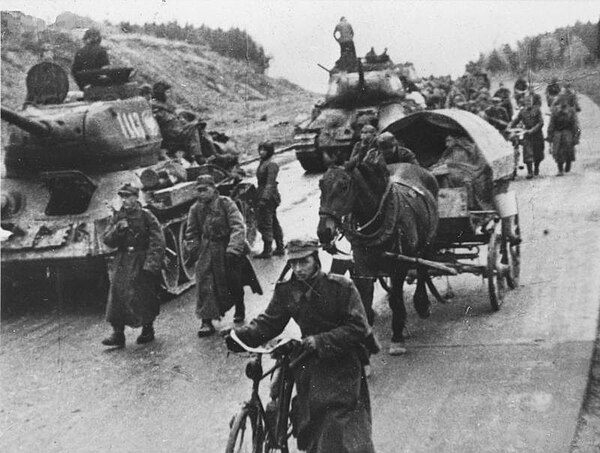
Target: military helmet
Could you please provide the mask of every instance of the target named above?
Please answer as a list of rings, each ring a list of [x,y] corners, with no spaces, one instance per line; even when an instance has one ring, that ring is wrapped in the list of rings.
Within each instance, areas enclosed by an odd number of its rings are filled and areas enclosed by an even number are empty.
[[[197,177],[195,187],[197,189],[207,187],[216,187],[216,184],[214,179],[213,176],[209,175],[201,175]]]
[[[153,92],[156,93],[163,93],[167,91],[167,90],[171,88],[171,85],[165,81],[157,81],[153,86]]]
[[[380,148],[387,149],[392,148],[395,144],[395,138],[393,134],[389,132],[385,132],[381,134],[380,134],[378,138],[377,139],[377,146]]]

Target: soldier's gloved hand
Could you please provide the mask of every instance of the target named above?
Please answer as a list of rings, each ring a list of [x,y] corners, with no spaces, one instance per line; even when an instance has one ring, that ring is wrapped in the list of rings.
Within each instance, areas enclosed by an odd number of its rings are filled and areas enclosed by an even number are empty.
[[[236,353],[244,352],[245,351],[243,347],[236,342],[229,334],[225,338],[226,345],[229,351]]]
[[[307,351],[316,351],[317,349],[317,345],[316,340],[314,336],[308,336],[302,339],[302,347]]]

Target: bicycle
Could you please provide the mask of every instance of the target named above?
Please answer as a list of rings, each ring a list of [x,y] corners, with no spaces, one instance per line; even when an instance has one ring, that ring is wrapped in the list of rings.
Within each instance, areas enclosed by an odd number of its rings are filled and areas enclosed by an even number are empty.
[[[246,376],[253,381],[251,398],[243,404],[242,409],[235,415],[230,423],[230,432],[225,453],[288,453],[288,440],[293,433],[290,417],[291,404],[294,381],[292,371],[312,352],[308,351],[301,352],[300,341],[291,339],[282,341],[276,346],[270,349],[264,348],[252,348],[244,344],[232,329],[230,336],[242,349],[255,355],[246,365]],[[273,381],[277,391],[275,411],[265,410],[259,395],[260,382],[267,377],[272,375],[280,369],[278,377]],[[266,372],[262,372],[262,355],[271,355],[276,361],[275,365]]]

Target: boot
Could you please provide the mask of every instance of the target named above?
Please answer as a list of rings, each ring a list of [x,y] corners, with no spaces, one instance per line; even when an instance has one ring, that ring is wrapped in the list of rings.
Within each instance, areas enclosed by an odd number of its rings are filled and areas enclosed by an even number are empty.
[[[539,168],[540,164],[539,163],[535,163],[534,166],[534,176],[539,176]]]
[[[240,303],[235,305],[235,310],[233,320],[235,324],[243,323],[245,319],[245,307],[243,301]]]
[[[272,257],[272,245],[271,241],[265,241],[264,244],[263,252],[255,256],[254,258],[261,259],[267,259]]]
[[[198,332],[198,337],[203,338],[203,337],[207,337],[214,334],[215,333],[215,329],[212,323],[212,319],[203,319],[202,322],[201,326]]]
[[[283,256],[285,255],[285,251],[283,241],[276,241],[276,248],[274,252],[273,253],[274,256]]]
[[[530,162],[526,163],[527,169],[527,174],[526,179],[531,179],[533,178],[533,174],[532,163],[528,163]]]
[[[111,335],[103,340],[102,339],[102,344],[106,346],[117,347],[125,347],[125,338],[124,331],[115,329]]]
[[[155,334],[154,329],[152,324],[147,324],[142,327],[142,331],[141,333],[138,337],[136,341],[137,344],[145,344],[151,342],[155,339]]]
[[[557,176],[563,176],[563,163],[561,162],[559,163],[557,163],[558,171]]]
[[[571,169],[571,167],[572,161],[568,161],[566,162],[565,163],[565,173],[569,173]]]

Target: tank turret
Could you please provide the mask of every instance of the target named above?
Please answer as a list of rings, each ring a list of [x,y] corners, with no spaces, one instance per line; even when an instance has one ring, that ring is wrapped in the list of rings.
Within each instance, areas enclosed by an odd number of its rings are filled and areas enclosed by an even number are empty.
[[[357,58],[355,64],[341,65],[339,59],[332,71],[326,68],[329,74],[328,88],[324,99],[315,106],[309,121],[296,129],[296,156],[305,170],[309,172],[319,172],[325,170],[324,152],[338,163],[348,159],[353,146],[358,141],[362,125],[372,124],[380,130],[392,122],[418,109],[414,102],[405,100],[405,93],[403,81],[408,81],[406,65],[395,65],[385,51],[382,55],[369,54],[364,58]]]

